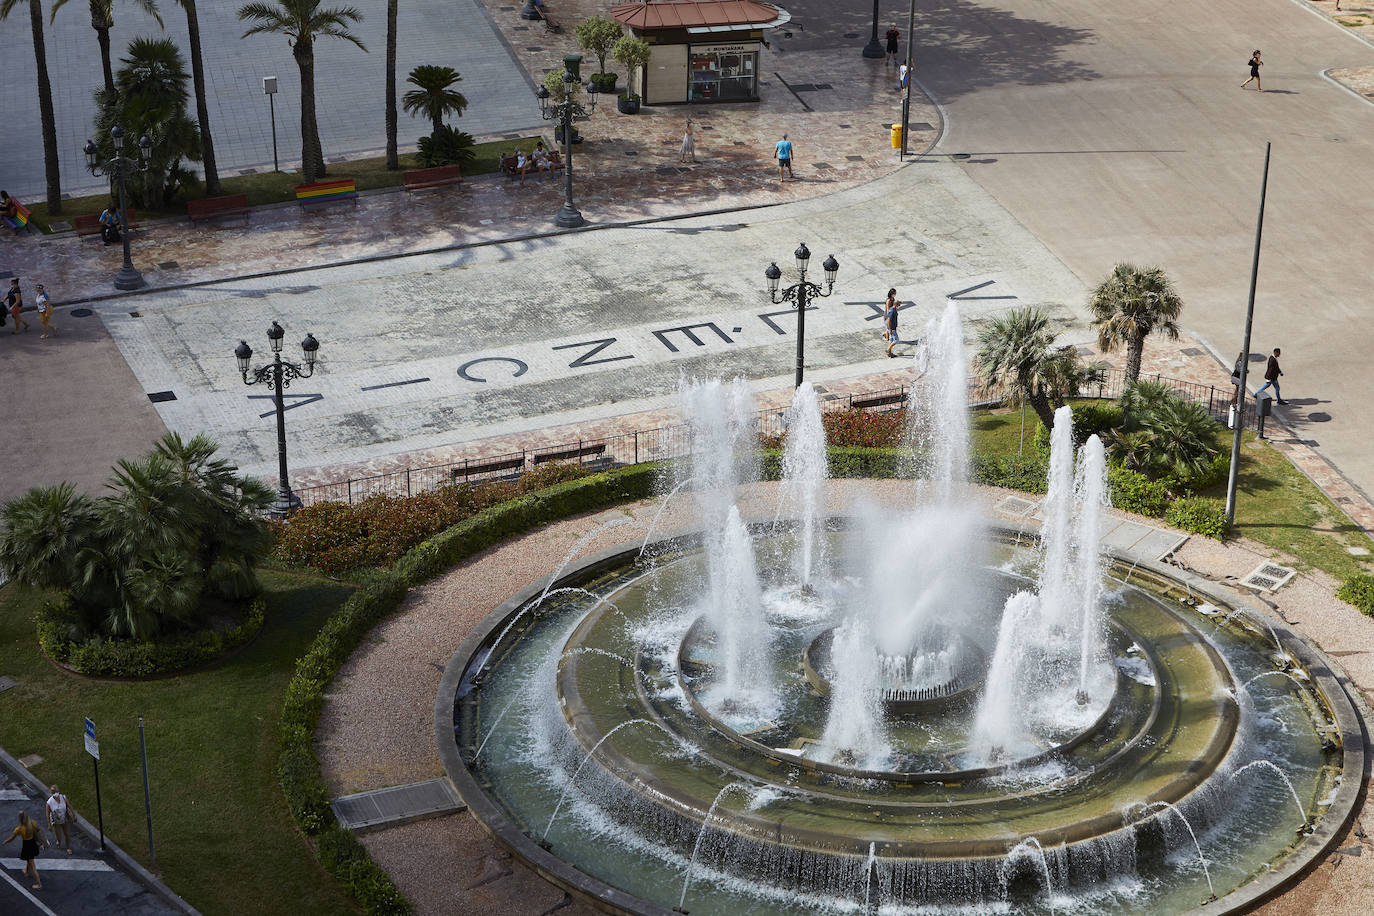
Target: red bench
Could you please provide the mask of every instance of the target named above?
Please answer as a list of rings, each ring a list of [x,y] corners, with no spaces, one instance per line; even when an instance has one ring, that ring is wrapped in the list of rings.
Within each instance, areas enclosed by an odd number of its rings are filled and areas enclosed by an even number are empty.
[[[434,188],[463,183],[459,164],[448,165],[402,172],[403,186],[408,191]]]
[[[73,217],[73,224],[78,236],[98,235],[101,230],[99,215],[84,214]],[[125,212],[124,228],[132,230],[139,227],[137,212],[134,208],[128,208]]]
[[[229,195],[187,201],[188,216],[193,221],[215,218],[220,216],[237,215],[245,215],[251,213],[246,193]]]

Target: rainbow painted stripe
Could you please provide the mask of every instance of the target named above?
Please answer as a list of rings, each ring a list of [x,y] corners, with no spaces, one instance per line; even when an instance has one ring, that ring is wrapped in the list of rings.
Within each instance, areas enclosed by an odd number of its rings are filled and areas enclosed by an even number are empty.
[[[16,217],[4,217],[5,223],[16,230],[21,230],[27,226],[30,220],[30,211],[21,204],[16,203]]]
[[[309,204],[329,202],[350,199],[356,199],[358,195],[354,179],[343,179],[295,186],[295,191],[298,202],[302,204]]]

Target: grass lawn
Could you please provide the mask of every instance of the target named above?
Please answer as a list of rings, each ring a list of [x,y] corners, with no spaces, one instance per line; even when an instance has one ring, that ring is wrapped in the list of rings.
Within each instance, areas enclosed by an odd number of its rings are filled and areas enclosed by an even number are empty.
[[[1292,555],[1307,567],[1319,569],[1341,579],[1358,572],[1374,573],[1374,541],[1351,522],[1319,488],[1268,443],[1257,440],[1253,432],[1245,432],[1238,480],[1235,533]],[[1020,445],[1021,413],[1019,409],[976,410],[972,418],[973,448],[992,453],[1017,454]],[[1025,451],[1032,454],[1034,435],[1039,426],[1038,418],[1029,409],[1026,416]],[[1229,455],[1233,433],[1223,429],[1217,436],[1217,446]],[[1225,501],[1226,487],[1224,482],[1201,494]],[[1347,551],[1348,547],[1361,547],[1370,551],[1370,556],[1354,556]]]
[[[267,172],[250,175],[223,176],[221,180],[223,195],[246,193],[251,206],[295,201],[294,187],[300,183],[299,172],[286,172]],[[401,171],[420,168],[415,152],[399,156],[400,170],[387,171],[384,157],[329,164],[329,178],[353,178],[359,191],[401,186]],[[536,135],[513,140],[503,140],[476,144],[473,148],[477,158],[471,166],[462,171],[466,177],[498,172],[500,155],[515,149],[532,150],[540,137]],[[61,219],[70,222],[73,215],[98,214],[105,206],[109,196],[100,194],[63,201]],[[167,217],[185,217],[185,200],[179,199],[167,207],[151,210],[135,207],[140,220]],[[26,203],[32,214],[32,222],[44,232],[50,232],[46,202],[36,200]],[[196,200],[205,196],[202,186],[188,197]]]
[[[17,679],[18,685],[0,695],[0,745],[16,757],[39,753],[45,761],[32,769],[43,781],[60,783],[79,811],[94,823],[96,815],[92,767],[81,740],[83,716],[95,721],[101,752],[101,787],[106,835],[145,864],[148,858],[136,716],[144,715],[158,862],[164,880],[195,907],[208,914],[335,914],[357,910],[320,865],[288,814],[276,775],[278,718],[283,691],[295,664],[329,614],[346,598],[350,588],[330,581],[266,571],[267,618],[259,637],[237,654],[199,673],[141,683],[90,680],[57,669],[39,651],[31,617],[39,598],[11,586],[0,590],[0,672]]]

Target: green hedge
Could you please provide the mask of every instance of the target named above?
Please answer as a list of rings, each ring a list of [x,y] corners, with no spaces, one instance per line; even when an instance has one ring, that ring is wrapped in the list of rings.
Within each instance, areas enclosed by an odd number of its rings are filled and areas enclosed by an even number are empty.
[[[1080,445],[1092,435],[1103,433],[1121,426],[1123,422],[1123,414],[1121,408],[1113,401],[1077,403],[1071,406],[1074,425],[1074,437],[1075,445]],[[1037,451],[1049,454],[1051,431],[1041,423],[1037,423],[1033,439],[1033,445]]]
[[[1225,538],[1229,530],[1226,519],[1224,505],[1218,500],[1200,497],[1189,497],[1172,501],[1164,514],[1164,521],[1171,526],[1193,533],[1220,540]]]
[[[543,524],[611,504],[652,496],[659,471],[658,465],[637,465],[558,484],[486,509],[410,549],[390,571],[381,572],[350,596],[324,626],[298,664],[285,692],[280,722],[281,751],[277,770],[291,814],[302,831],[317,838],[320,860],[370,914],[400,914],[411,910],[385,872],[372,863],[361,844],[339,836],[348,832],[339,827],[329,807],[329,792],[321,774],[313,743],[326,687],[369,631],[398,607],[410,587],[430,579],[485,548]]]
[[[138,679],[175,674],[208,664],[220,656],[247,643],[260,632],[265,616],[265,605],[262,599],[252,600],[242,623],[226,630],[201,632],[181,638],[156,642],[118,639],[97,639],[81,642],[70,639],[72,610],[69,597],[64,597],[44,603],[35,614],[36,631],[41,648],[52,660],[67,665],[82,675]]]
[[[1356,608],[1368,616],[1374,616],[1374,576],[1367,574],[1354,574],[1345,580],[1336,593],[1337,597]]]
[[[1161,481],[1155,481],[1136,471],[1112,464],[1108,470],[1108,477],[1112,506],[1121,510],[1151,517],[1160,517],[1165,513],[1170,501],[1168,487]]]

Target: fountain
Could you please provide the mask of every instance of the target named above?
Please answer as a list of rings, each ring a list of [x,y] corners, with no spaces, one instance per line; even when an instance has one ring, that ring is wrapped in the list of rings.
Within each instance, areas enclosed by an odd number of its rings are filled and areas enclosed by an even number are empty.
[[[814,390],[802,385],[792,405],[779,499],[792,517],[785,526],[746,518],[739,495],[755,486],[755,412],[742,383],[682,382],[681,399],[692,433],[692,456],[669,493],[690,493],[699,530],[602,554],[514,597],[471,635],[446,670],[435,709],[440,753],[464,800],[505,844],[552,879],[626,913],[759,913],[1182,913],[1214,897],[1211,913],[1248,907],[1273,883],[1296,875],[1352,815],[1364,745],[1354,708],[1316,650],[1285,637],[1293,673],[1275,670],[1269,645],[1222,592],[1200,580],[1179,582],[1169,567],[1103,550],[1106,456],[1095,436],[1075,451],[1068,409],[1057,414],[1040,538],[1029,547],[970,508],[962,326],[953,305],[928,327],[912,375],[921,410],[909,436],[916,505],[827,518],[824,437]]]

